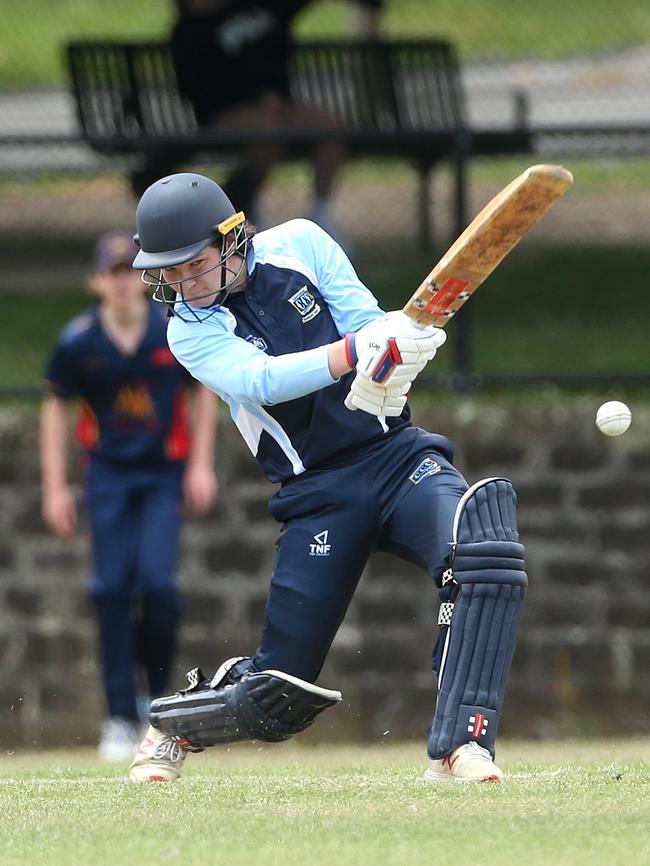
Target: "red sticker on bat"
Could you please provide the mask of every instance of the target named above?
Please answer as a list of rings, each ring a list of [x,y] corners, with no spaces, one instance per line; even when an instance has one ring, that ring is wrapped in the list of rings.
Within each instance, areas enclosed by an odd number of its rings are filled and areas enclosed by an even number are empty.
[[[442,312],[451,305],[451,304],[468,285],[468,281],[454,277],[450,277],[440,289],[438,289],[424,308],[422,312],[430,314],[437,314]]]

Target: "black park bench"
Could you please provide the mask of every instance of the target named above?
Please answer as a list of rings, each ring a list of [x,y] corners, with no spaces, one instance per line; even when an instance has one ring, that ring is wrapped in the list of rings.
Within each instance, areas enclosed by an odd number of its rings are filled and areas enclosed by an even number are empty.
[[[184,158],[231,157],[246,143],[279,140],[290,145],[293,157],[316,141],[334,137],[343,142],[349,157],[398,157],[410,161],[418,173],[419,242],[422,249],[430,248],[432,237],[428,188],[431,171],[443,160],[448,160],[454,169],[455,229],[459,233],[466,223],[466,163],[469,156],[524,153],[532,149],[532,136],[520,105],[516,125],[507,129],[470,129],[467,125],[458,58],[452,44],[441,40],[399,41],[312,41],[297,44],[290,61],[290,85],[293,98],[319,106],[339,121],[338,129],[250,129],[235,131],[197,125],[191,105],[179,94],[173,61],[167,42],[75,41],[67,46],[68,65],[83,136],[92,148],[103,155],[144,157],[160,151],[176,152]]]

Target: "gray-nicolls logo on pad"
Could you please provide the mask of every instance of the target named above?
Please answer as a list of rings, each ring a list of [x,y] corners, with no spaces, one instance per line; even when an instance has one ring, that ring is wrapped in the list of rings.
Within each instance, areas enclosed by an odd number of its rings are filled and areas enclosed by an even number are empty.
[[[478,738],[486,735],[489,721],[484,714],[477,712],[469,717],[467,728],[467,732]]]
[[[329,530],[325,530],[313,536],[315,543],[309,543],[309,556],[330,556],[331,546],[328,541]]]

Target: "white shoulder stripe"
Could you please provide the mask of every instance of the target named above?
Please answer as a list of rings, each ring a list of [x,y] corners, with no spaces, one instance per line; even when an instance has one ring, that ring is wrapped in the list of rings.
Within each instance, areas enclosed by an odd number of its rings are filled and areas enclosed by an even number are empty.
[[[269,264],[273,266],[285,269],[289,269],[302,274],[310,281],[313,286],[318,286],[316,275],[303,261],[296,257],[271,253],[273,252],[263,252],[256,260],[256,264]]]

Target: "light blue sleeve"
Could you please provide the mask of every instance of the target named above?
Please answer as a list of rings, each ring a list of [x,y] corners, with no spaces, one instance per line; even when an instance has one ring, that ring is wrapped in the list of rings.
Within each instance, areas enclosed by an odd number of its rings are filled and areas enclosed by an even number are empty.
[[[235,335],[228,327],[228,313],[222,312],[201,323],[185,323],[176,317],[171,320],[168,327],[168,342],[173,355],[197,379],[225,400],[253,403],[259,405],[272,405],[295,399],[330,385],[336,381],[329,371],[327,345],[305,351],[270,357],[252,344]]]
[[[327,304],[340,336],[360,330],[363,326],[384,316],[374,295],[360,280],[345,252],[333,238],[312,221],[296,219],[282,225],[283,252],[292,254],[298,260],[304,263],[313,274],[315,283]]]
[[[369,323],[384,317],[384,311],[380,308],[377,300],[370,290],[360,281],[353,266],[342,248],[328,235],[316,226],[320,236],[318,249],[320,260],[317,264],[320,291],[327,303],[340,335],[356,332]]]

